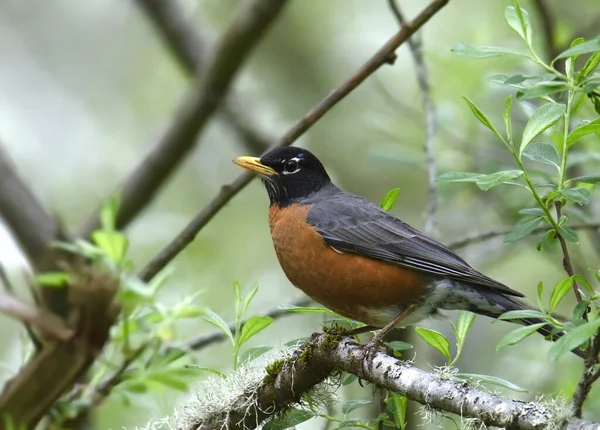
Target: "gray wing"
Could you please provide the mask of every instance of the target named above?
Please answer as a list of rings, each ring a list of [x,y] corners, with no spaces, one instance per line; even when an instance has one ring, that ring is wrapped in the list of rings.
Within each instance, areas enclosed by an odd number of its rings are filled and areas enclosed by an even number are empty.
[[[323,200],[313,203],[307,217],[307,221],[324,239],[328,245],[342,252],[348,252],[383,261],[430,274],[434,276],[447,277],[481,287],[487,287],[503,294],[520,297],[524,297],[522,294],[478,272],[457,255],[440,243],[430,238],[363,198],[349,193],[337,191]]]

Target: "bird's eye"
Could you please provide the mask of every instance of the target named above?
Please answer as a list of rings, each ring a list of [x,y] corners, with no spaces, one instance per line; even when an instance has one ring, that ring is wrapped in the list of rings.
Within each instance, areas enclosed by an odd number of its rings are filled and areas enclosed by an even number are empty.
[[[299,167],[298,161],[295,157],[291,159],[284,162],[283,171],[284,174],[292,174],[297,172],[301,169]]]

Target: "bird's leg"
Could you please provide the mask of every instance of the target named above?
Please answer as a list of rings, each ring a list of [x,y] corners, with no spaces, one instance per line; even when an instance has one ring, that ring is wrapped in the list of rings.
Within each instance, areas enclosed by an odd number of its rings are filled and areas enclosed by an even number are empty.
[[[407,307],[402,311],[389,323],[378,332],[364,347],[360,357],[361,364],[361,372],[364,375],[359,375],[359,377],[363,376],[366,374],[365,370],[368,370],[366,366],[370,355],[374,352],[378,344],[400,321],[404,319],[417,309],[417,305],[413,304]]]

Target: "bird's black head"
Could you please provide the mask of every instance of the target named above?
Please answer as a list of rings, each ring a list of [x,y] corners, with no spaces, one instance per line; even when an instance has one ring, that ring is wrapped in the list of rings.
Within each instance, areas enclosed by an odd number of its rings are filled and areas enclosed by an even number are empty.
[[[250,157],[240,157],[234,160],[236,164],[244,168],[254,171],[259,174],[267,190],[270,199],[271,205],[275,204],[284,207],[310,196],[322,188],[331,184],[330,178],[319,160],[309,151],[295,147],[275,148],[260,158]]]

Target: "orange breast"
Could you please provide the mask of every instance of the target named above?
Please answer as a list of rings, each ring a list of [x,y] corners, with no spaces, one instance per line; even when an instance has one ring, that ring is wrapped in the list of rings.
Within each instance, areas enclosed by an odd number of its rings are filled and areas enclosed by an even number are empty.
[[[293,205],[282,209],[274,205],[269,210],[269,222],[275,250],[282,268],[291,282],[314,300],[347,317],[373,325],[380,325],[368,321],[368,309],[389,308],[396,305],[405,305],[419,301],[424,293],[426,281],[425,277],[418,272],[380,261],[350,253],[340,253],[328,246],[319,234],[305,222],[310,207]]]

